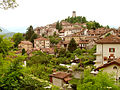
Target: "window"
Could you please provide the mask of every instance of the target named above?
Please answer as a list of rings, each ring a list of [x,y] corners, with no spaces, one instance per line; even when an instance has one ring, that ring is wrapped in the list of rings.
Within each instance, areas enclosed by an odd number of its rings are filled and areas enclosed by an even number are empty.
[[[104,60],[107,60],[109,58],[105,57],[104,56]]]
[[[115,48],[109,48],[109,52],[115,52]]]
[[[114,66],[113,69],[117,69],[117,66]]]

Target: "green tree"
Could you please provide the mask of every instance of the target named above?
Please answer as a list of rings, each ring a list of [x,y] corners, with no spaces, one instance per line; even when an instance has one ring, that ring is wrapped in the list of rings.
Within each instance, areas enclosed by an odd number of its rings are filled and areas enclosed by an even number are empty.
[[[14,42],[14,47],[18,47],[18,44],[23,40],[24,40],[23,34],[21,33],[15,33],[12,38]]]
[[[86,17],[83,17],[82,19],[82,23],[86,23],[87,22]]]
[[[0,32],[2,32],[2,29],[0,29]]]
[[[1,60],[3,58],[0,58],[0,68],[1,68],[0,71],[0,90],[44,90],[44,88],[47,84],[47,86],[49,85],[48,82],[43,81],[45,80],[41,80],[33,75],[28,75],[30,74],[25,72],[27,71],[24,69],[27,69],[22,66],[22,61],[27,57],[23,56],[19,56],[16,58],[11,60],[13,61],[11,62],[7,60]],[[40,71],[39,73],[41,73]]]
[[[17,57],[10,65],[8,68],[7,72],[3,73],[5,74],[1,76],[0,79],[0,88],[6,90],[12,90],[17,89],[17,90],[21,88],[24,81],[23,80],[23,75],[22,71],[21,71],[23,67],[22,66],[20,62],[21,58],[18,59]]]
[[[25,39],[31,41],[33,43],[34,43],[34,39],[38,38],[37,37],[37,33],[36,35],[35,33],[32,26],[31,26],[27,28],[28,31],[26,33]]]
[[[59,51],[59,53],[58,57],[65,57],[66,52],[65,48],[61,48]]]
[[[34,46],[34,39],[35,39],[39,36],[35,33],[33,33],[30,39],[30,40],[33,44]]]
[[[107,37],[111,35],[111,33],[108,33],[104,36]]]
[[[60,22],[59,27],[59,29],[57,30],[61,31],[62,29],[62,24]]]
[[[87,22],[86,26],[87,24],[87,29],[94,29],[94,30],[98,28],[101,28],[102,27],[98,22],[94,21],[91,21]]]
[[[56,24],[56,29],[60,30],[58,31],[62,30],[62,25],[58,20]]]
[[[1,0],[0,3],[0,8],[4,9],[13,8],[17,7],[18,5],[16,2],[16,0]]]
[[[105,72],[99,71],[99,73],[95,76],[94,77],[91,73],[90,75],[90,70],[84,70],[84,75],[80,78],[82,79],[74,79],[71,81],[69,82],[72,84],[76,84],[77,86],[77,90],[109,90],[108,87],[111,87],[111,90],[119,90],[119,86],[115,85],[115,80],[113,76],[113,74],[109,74]]]
[[[30,40],[32,35],[34,34],[34,31],[32,26],[31,26],[27,28],[26,37],[25,38],[26,40]]]
[[[53,37],[55,36],[49,36],[50,42],[51,44],[55,45],[59,43],[60,40],[61,42],[61,38],[57,36]]]
[[[68,44],[68,49],[71,53],[72,52],[77,49],[77,45],[73,37],[70,41],[69,46]]]
[[[109,29],[110,29],[109,25],[107,25],[106,28]]]
[[[82,50],[79,48],[77,48],[74,52],[75,54],[80,55],[82,54]]]
[[[41,52],[42,51],[37,51],[39,52],[34,52],[32,57],[31,58],[31,62],[28,62],[29,65],[36,64],[46,64],[46,66],[49,62],[48,57],[46,57],[46,54]]]
[[[57,21],[56,25],[56,29],[59,29],[59,21]]]
[[[22,55],[26,54],[25,53],[25,49],[23,47],[22,51]]]
[[[11,41],[11,40],[7,38],[2,38],[5,37],[1,35],[0,38],[0,53],[3,53],[4,55],[8,54],[8,51],[12,48],[14,43],[12,42]]]

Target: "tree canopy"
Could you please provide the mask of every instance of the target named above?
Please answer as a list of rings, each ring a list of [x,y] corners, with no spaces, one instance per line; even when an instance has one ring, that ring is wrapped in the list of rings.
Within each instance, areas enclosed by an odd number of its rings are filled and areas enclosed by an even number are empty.
[[[73,84],[77,85],[77,90],[110,90],[107,88],[111,88],[111,90],[119,90],[119,86],[115,85],[115,80],[113,76],[113,74],[109,74],[105,72],[99,71],[99,73],[95,76],[94,77],[91,73],[90,75],[90,70],[88,69],[84,71],[84,77],[81,77],[81,79],[74,79],[71,81],[69,81]]]
[[[68,44],[68,49],[71,53],[72,52],[77,49],[77,45],[73,37],[70,41],[69,46]]]
[[[37,35],[34,31],[32,26],[31,26],[27,28],[27,30],[26,34],[25,39],[31,41],[33,43],[34,43],[34,39],[38,38],[37,37]]]
[[[64,20],[70,23],[78,23],[76,22],[81,23],[86,23],[87,22],[86,17],[79,16],[75,17],[69,17]]]
[[[0,8],[4,9],[13,8],[17,7],[18,5],[16,2],[16,0],[0,0]]]
[[[12,36],[14,37],[12,38],[15,44],[14,43],[14,47],[18,47],[18,44],[23,40],[24,40],[23,34],[21,33],[16,33]]]
[[[4,54],[5,56],[11,48],[11,46],[12,48],[14,43],[12,42],[11,41],[9,38],[3,38],[5,37],[1,35],[0,38],[0,53]]]
[[[56,29],[58,29],[58,31],[62,30],[62,25],[58,20],[56,24]]]

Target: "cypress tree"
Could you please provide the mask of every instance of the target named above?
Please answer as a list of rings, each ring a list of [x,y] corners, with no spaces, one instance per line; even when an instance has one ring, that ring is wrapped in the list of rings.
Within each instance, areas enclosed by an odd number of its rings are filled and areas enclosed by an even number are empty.
[[[73,37],[70,41],[69,46],[68,44],[68,49],[71,53],[75,50],[77,49],[77,45]]]

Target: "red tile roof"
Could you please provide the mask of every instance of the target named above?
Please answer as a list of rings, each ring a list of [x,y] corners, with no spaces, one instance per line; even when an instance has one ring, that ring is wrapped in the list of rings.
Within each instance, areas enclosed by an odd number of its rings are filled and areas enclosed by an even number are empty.
[[[76,34],[72,34],[65,36],[66,37],[80,37],[80,35]]]
[[[47,53],[50,54],[54,54],[54,48],[41,48],[42,51]]]
[[[60,32],[60,33],[64,33],[65,31],[63,28]]]
[[[70,73],[62,72],[56,72],[54,73],[49,76],[55,77],[61,79],[66,79],[64,78],[69,79],[67,77],[72,75]]]
[[[33,45],[32,44],[30,41],[21,41],[21,44]]]
[[[33,40],[49,40],[49,39],[42,37],[38,38]]]
[[[69,41],[63,41],[62,44],[69,44],[71,42]]]
[[[109,36],[104,38],[97,41],[95,42],[98,44],[120,44],[120,37],[114,36],[115,35],[111,35]]]
[[[63,81],[67,81],[65,82],[72,80],[72,78],[68,77],[63,79],[65,80]]]
[[[118,59],[116,59],[112,61],[102,65],[96,68],[95,71],[108,66],[114,64],[116,64],[120,66],[120,58]]]
[[[81,40],[80,39],[79,44],[88,44],[90,42],[87,40]]]

